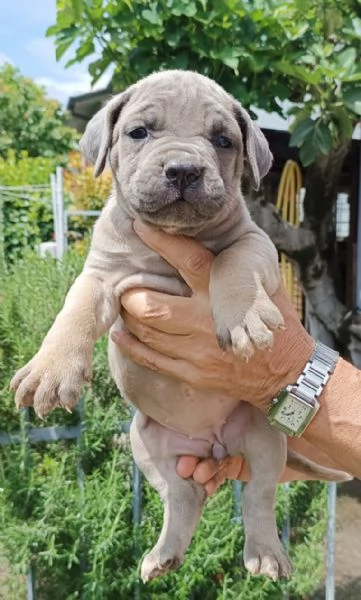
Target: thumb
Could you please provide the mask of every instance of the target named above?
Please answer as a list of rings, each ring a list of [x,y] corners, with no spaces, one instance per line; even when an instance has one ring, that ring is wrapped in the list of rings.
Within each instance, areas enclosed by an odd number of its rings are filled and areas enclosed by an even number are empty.
[[[194,292],[208,289],[211,265],[214,259],[214,255],[197,241],[193,239],[183,236],[170,234],[148,226],[136,219],[134,223],[134,229],[143,242],[158,253],[170,264],[177,269],[184,280]]]

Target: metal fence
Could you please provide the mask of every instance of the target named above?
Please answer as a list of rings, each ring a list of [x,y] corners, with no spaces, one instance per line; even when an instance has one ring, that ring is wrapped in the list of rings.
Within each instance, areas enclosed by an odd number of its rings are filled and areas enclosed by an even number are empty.
[[[50,185],[36,186],[0,186],[0,263],[2,258],[4,225],[3,218],[2,203],[4,199],[21,198],[28,200],[41,195],[45,201],[52,203],[55,239],[50,246],[45,246],[57,260],[61,260],[67,248],[67,240],[69,220],[75,216],[97,217],[101,211],[90,211],[70,210],[66,209],[64,200],[63,169],[59,166],[51,177]],[[74,440],[80,447],[84,420],[84,408],[83,400],[79,404],[77,410],[79,414],[79,424],[74,426],[58,426],[37,428],[30,426],[28,409],[23,410],[25,425],[24,431],[17,431],[13,433],[0,432],[0,446],[23,443],[28,446],[33,443],[51,443],[63,440]],[[335,544],[336,522],[336,505],[337,487],[335,483],[330,483],[328,487],[328,510],[326,544],[326,559],[325,600],[335,600]],[[141,500],[142,490],[141,475],[133,460],[132,482],[133,486],[133,523],[140,524],[141,519]],[[239,522],[242,518],[240,511],[242,488],[241,482],[233,482],[234,510],[234,520]],[[27,600],[36,600],[36,575],[30,564],[27,579]],[[283,543],[287,545],[289,540],[290,528],[289,514],[285,514],[281,535]],[[77,477],[79,486],[84,486],[84,473],[80,459],[77,465]],[[130,423],[125,421],[121,427],[121,432],[128,432]],[[284,600],[289,597],[285,592]],[[288,484],[283,484],[286,490]],[[43,253],[40,247],[39,252]]]

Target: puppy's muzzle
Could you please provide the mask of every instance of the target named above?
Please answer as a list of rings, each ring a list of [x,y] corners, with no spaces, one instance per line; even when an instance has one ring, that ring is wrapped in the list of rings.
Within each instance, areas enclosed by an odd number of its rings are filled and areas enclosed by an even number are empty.
[[[173,186],[180,192],[181,196],[187,188],[195,188],[199,185],[203,171],[203,168],[193,163],[188,162],[170,161],[165,165],[164,170],[167,181],[168,184]]]

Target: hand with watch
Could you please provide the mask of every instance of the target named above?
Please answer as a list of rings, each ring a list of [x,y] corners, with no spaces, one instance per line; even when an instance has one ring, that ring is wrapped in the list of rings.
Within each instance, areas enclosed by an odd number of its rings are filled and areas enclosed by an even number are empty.
[[[149,228],[135,229],[143,241],[160,254],[182,274],[194,292],[191,298],[181,298],[147,290],[131,290],[122,297],[123,317],[131,334],[123,333],[114,339],[122,352],[141,364],[150,365],[160,372],[205,389],[213,389],[251,403],[267,415],[270,423],[288,434],[290,447],[325,467],[342,469],[361,479],[361,372],[349,363],[338,357],[337,353],[312,339],[303,327],[284,289],[280,288],[272,299],[284,315],[285,329],[275,332],[272,351],[257,351],[247,364],[230,352],[221,351],[216,340],[209,302],[208,289],[209,273],[213,258],[212,254],[194,240],[166,234]],[[185,456],[178,461],[178,473],[184,477],[192,477],[204,485],[208,493],[212,493],[225,478],[249,479],[247,465],[238,457],[229,457],[221,461]],[[298,472],[287,469],[282,480],[304,478]]]
[[[320,408],[320,403],[319,398],[325,386],[336,366],[339,357],[339,353],[329,348],[320,342],[317,342],[314,351],[294,385],[289,385],[280,391],[278,395],[274,398],[268,412],[268,420],[271,425],[279,429],[290,436],[301,436]]]

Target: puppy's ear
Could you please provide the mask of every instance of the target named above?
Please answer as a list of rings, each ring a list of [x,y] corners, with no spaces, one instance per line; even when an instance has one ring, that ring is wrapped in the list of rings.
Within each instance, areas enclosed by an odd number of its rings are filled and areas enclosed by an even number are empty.
[[[250,117],[247,111],[238,103],[235,105],[235,115],[242,133],[245,151],[245,155],[249,165],[252,188],[258,190],[260,186],[260,181],[268,172],[272,164],[273,158],[269,145],[264,135],[259,127]]]
[[[80,141],[80,147],[86,159],[90,162],[94,164],[94,174],[97,178],[104,170],[108,153],[111,147],[113,131],[121,110],[128,100],[130,95],[127,91],[116,96],[107,103],[107,105],[97,112],[87,125],[84,133]]]

